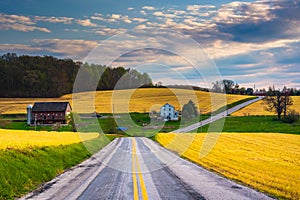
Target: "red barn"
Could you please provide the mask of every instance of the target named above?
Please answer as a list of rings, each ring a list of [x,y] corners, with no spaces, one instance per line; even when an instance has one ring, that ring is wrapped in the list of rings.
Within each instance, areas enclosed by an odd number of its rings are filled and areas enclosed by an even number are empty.
[[[34,124],[56,124],[54,123],[66,124],[66,117],[71,111],[71,107],[69,103],[70,102],[36,102],[32,108],[32,114],[31,123]]]

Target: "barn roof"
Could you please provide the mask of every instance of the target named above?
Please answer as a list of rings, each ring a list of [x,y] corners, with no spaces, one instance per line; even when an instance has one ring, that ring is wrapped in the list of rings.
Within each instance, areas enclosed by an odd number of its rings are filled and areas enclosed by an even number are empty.
[[[59,112],[65,112],[69,103],[70,102],[36,102],[33,107],[32,110],[34,112],[52,112],[50,111]]]

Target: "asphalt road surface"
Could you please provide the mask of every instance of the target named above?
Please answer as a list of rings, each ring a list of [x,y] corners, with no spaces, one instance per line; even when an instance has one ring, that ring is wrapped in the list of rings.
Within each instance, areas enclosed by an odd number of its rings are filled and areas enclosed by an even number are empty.
[[[221,177],[179,157],[151,140],[146,138],[120,138],[115,140],[89,159],[54,179],[35,191],[22,198],[23,199],[53,199],[57,200],[64,199],[132,199],[149,199],[153,200],[166,199],[179,200],[190,199],[240,199],[271,199],[271,198],[254,190],[240,185]]]
[[[210,117],[210,118],[183,128],[177,130],[171,132],[178,133],[184,133],[188,132],[193,131],[202,126],[212,123],[225,117],[228,115],[233,113],[247,106],[264,98],[265,97],[261,96],[257,98],[243,103],[236,106],[218,114]]]

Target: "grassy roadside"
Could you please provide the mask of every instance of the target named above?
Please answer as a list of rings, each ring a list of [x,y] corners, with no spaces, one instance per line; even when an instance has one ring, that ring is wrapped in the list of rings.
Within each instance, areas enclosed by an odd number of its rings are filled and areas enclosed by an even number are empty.
[[[92,155],[91,150],[97,151],[104,146],[99,144],[99,141],[93,140],[83,142],[69,145],[37,147],[35,147],[21,149],[15,148],[11,148],[4,150],[0,150],[0,200],[9,199],[14,199],[23,195],[35,189],[45,182],[49,181],[65,170],[75,165],[80,163]],[[112,140],[120,135],[110,135],[107,139]]]
[[[257,116],[235,117],[231,117],[233,116],[225,118],[225,123],[223,128],[223,132],[240,132],[244,133],[247,132],[249,133],[254,132],[275,133],[281,133],[300,134],[300,121],[297,122],[292,124],[285,123],[281,121],[276,120],[276,116]],[[207,132],[209,125],[206,125],[201,128],[198,129],[198,132]],[[213,123],[218,123],[218,121],[217,121]]]

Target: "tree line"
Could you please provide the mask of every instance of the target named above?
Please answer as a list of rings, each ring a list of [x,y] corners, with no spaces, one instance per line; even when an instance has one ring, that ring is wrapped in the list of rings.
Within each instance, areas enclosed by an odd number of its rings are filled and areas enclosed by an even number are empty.
[[[59,97],[65,94],[73,93],[73,85],[79,69],[82,68],[85,74],[89,79],[85,81],[93,80],[96,78],[100,78],[100,74],[102,74],[101,78],[96,88],[98,90],[110,90],[114,89],[119,80],[120,82],[118,89],[127,89],[141,87],[152,87],[153,85],[150,76],[146,73],[141,73],[134,69],[126,69],[123,67],[118,67],[114,68],[105,66],[76,62],[71,59],[61,59],[50,56],[33,56],[25,55],[19,56],[14,53],[8,53],[0,56],[0,97]]]
[[[240,87],[240,85],[232,80],[231,80],[223,79],[225,80],[216,81],[212,83],[212,87],[210,90],[210,91],[220,93],[232,94],[249,95],[259,95],[263,96],[267,95],[267,91],[268,92],[266,89],[262,89],[254,91],[254,90],[255,89],[251,88]],[[284,87],[284,90],[288,92],[290,96],[300,96],[300,90],[298,90],[295,88],[290,88]],[[271,90],[276,90],[273,88],[271,88]],[[269,90],[270,92],[270,87]]]
[[[249,95],[253,95],[255,89],[251,88],[240,87],[240,85],[231,80],[223,79],[225,80],[217,81],[213,82],[212,85],[213,85],[211,91],[214,92],[220,93],[233,94]]]

